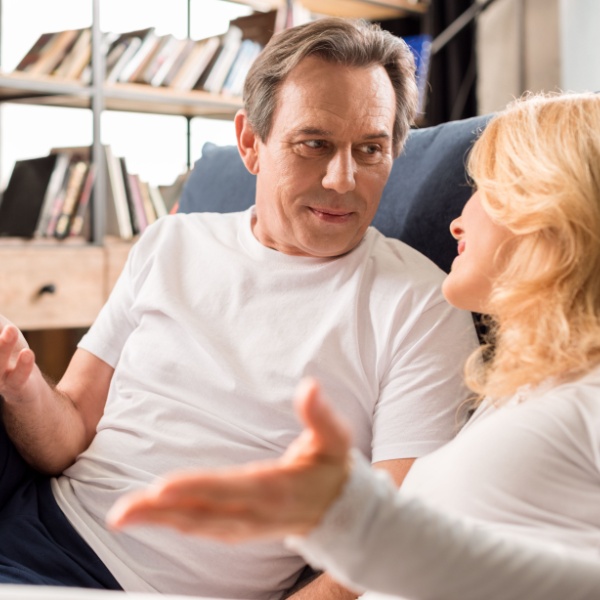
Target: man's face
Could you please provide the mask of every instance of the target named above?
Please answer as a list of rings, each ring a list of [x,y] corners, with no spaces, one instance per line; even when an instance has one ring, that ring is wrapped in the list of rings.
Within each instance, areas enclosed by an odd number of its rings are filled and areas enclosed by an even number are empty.
[[[287,254],[317,257],[332,257],[344,254],[358,245],[374,216],[393,163],[393,131],[395,111],[395,93],[383,66],[358,68],[341,66],[310,57],[302,61],[290,74],[280,88],[272,129],[267,142],[263,143],[255,136],[252,143],[250,170],[257,174],[256,219],[253,227],[254,234],[262,244]]]

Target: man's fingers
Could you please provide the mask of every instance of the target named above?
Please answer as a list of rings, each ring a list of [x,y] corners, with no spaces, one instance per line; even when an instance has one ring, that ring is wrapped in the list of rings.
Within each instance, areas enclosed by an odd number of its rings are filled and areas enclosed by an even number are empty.
[[[4,327],[0,333],[0,377],[2,388],[5,393],[16,392],[20,387],[24,385],[31,374],[35,363],[35,357],[32,351],[27,347],[20,343],[20,333],[14,326],[10,325]]]
[[[0,369],[8,367],[10,358],[18,338],[18,333],[15,327],[10,325],[3,327],[0,331]]]

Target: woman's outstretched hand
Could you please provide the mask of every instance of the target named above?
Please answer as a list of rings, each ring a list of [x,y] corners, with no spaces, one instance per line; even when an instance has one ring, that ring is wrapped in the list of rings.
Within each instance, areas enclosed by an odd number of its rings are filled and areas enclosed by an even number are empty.
[[[206,471],[190,471],[175,473],[145,490],[125,495],[113,506],[106,520],[113,529],[140,524],[168,526],[186,533],[232,542],[268,537],[282,537],[289,534],[305,534],[318,524],[327,509],[341,492],[349,472],[350,433],[347,427],[323,399],[317,381],[304,379],[298,388],[295,400],[296,411],[306,427],[280,459],[248,464],[240,467]]]

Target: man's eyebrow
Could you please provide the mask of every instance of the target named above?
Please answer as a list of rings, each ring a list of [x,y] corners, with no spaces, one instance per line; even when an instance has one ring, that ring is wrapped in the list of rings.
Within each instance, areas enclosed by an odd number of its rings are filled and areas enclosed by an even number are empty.
[[[296,130],[296,134],[308,135],[313,136],[328,137],[332,136],[333,132],[331,131],[318,128],[314,127],[303,127],[305,128],[300,128]]]
[[[332,131],[314,127],[307,127],[303,128],[296,129],[296,135],[304,135],[327,138],[333,136],[333,132]],[[366,141],[380,139],[391,139],[390,133],[386,131],[379,131],[364,136],[363,140]]]

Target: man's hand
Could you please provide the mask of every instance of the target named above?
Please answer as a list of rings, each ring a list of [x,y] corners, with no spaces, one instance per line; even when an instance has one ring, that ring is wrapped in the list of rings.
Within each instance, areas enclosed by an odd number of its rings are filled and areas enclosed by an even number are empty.
[[[39,471],[59,475],[88,446],[95,433],[96,426],[103,412],[113,371],[112,367],[87,352],[80,350],[76,352],[61,382],[56,387],[48,382],[35,363],[35,358],[21,333],[10,321],[0,316],[0,409],[6,431],[25,460]]]
[[[265,537],[282,537],[288,534],[305,534],[318,524],[327,509],[340,493],[348,476],[350,437],[348,429],[322,399],[318,385],[313,379],[302,383],[296,396],[296,409],[306,428],[279,460],[252,463],[241,467],[210,471],[194,471],[175,474],[146,490],[129,494],[118,501],[109,514],[108,522],[114,529],[136,524],[151,524],[169,526],[186,533],[232,542]]]
[[[16,401],[27,395],[25,389],[30,381],[35,364],[35,358],[33,353],[29,348],[25,339],[16,327],[4,317],[0,316],[0,395],[7,400]]]

